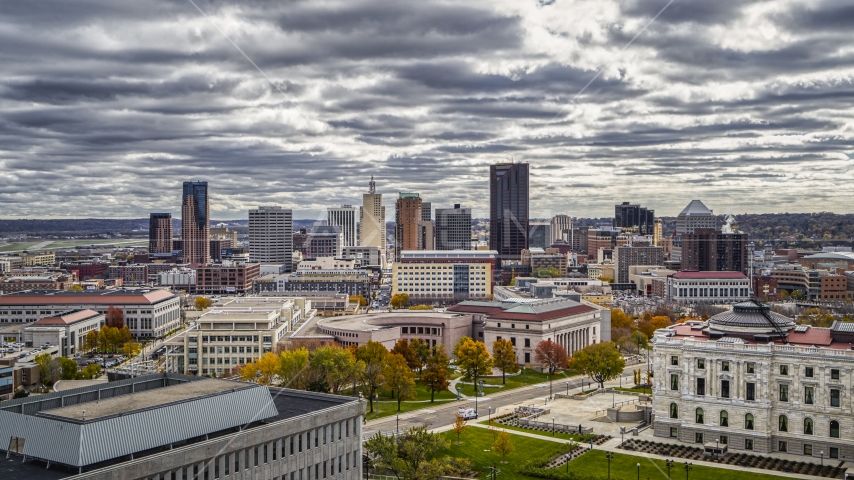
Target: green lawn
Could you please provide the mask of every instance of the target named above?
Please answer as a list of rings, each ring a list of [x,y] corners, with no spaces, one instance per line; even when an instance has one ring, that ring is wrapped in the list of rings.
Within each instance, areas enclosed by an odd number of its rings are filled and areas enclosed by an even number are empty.
[[[447,400],[452,400],[456,399],[456,395],[447,390],[436,392],[434,398],[437,402],[433,403],[429,402],[430,398],[430,392],[420,381],[416,380],[416,388],[415,386],[416,399],[412,401],[402,401],[400,413],[402,413],[423,408],[439,407],[448,404]],[[374,413],[368,413],[365,417],[369,420],[393,415],[397,413],[397,401],[391,398],[390,392],[383,390],[379,390],[379,403],[374,402]]]
[[[498,428],[503,428],[508,430],[517,431],[535,434],[550,437],[552,436],[551,432],[546,432],[539,430],[527,429],[522,427],[503,425],[493,421],[493,425]],[[558,432],[555,432],[554,437],[555,438],[566,440],[572,440],[579,441],[580,436],[576,434],[570,434]],[[485,425],[487,425],[488,420],[478,422]]]
[[[489,396],[490,394],[534,384],[549,382],[549,375],[535,370],[525,368],[523,374],[506,377],[506,383],[500,388],[484,388],[484,395]],[[567,370],[555,374],[553,380],[553,387],[554,393],[565,393],[565,381],[578,375],[575,371]],[[482,378],[477,381],[483,380],[486,385],[502,385],[502,377],[495,378]],[[475,396],[473,384],[463,385],[462,391],[464,395],[471,396]]]
[[[638,471],[637,463],[640,463],[640,478],[654,480],[667,480],[668,478],[664,460],[655,460],[647,457],[615,453],[611,465],[611,475],[613,479],[637,479]],[[778,480],[786,475],[771,475],[759,473],[754,469],[743,469],[733,470],[693,465],[689,475],[690,480]],[[601,476],[607,478],[608,464],[604,451],[598,450],[593,450],[570,462],[570,470]],[[672,478],[679,479],[685,477],[684,462],[677,459],[671,472]]]
[[[494,462],[501,471],[498,479],[527,479],[532,477],[523,476],[517,473],[518,468],[533,460],[557,451],[559,445],[552,442],[521,436],[512,435],[512,441],[515,451],[506,457],[507,464],[501,462],[501,457],[491,451],[494,440],[493,433],[486,429],[475,427],[467,427],[460,437],[461,444],[457,444],[457,435],[452,431],[441,433],[450,443],[449,448],[439,453],[439,457],[446,455],[470,459],[475,470],[481,472],[485,472],[486,467],[491,467]],[[486,478],[486,473],[482,473],[481,478]]]
[[[645,394],[650,394],[651,392],[650,388],[648,387],[637,387],[627,388],[613,387],[613,390]],[[609,390],[612,387],[608,387]]]

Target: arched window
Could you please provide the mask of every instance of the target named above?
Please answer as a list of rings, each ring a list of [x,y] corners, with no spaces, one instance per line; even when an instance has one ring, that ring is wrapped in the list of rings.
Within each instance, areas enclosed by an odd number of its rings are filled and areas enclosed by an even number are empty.
[[[813,435],[814,427],[813,420],[810,418],[805,418],[804,421],[804,432],[802,432],[806,435]]]
[[[753,415],[749,413],[745,415],[745,426],[744,428],[748,430],[754,430],[754,417]]]
[[[830,422],[830,437],[834,438],[838,438],[840,437],[839,426],[839,422],[834,420]]]
[[[702,408],[697,408],[695,412],[695,419],[696,423],[704,423],[704,412]]]
[[[720,414],[720,426],[723,427],[728,427],[728,412],[726,411],[721,411]]]
[[[679,418],[678,417],[678,405],[675,403],[671,403],[670,406],[670,418],[675,419]]]
[[[780,415],[778,419],[778,430],[782,432],[787,432],[788,430],[788,420],[786,416],[784,415]]]

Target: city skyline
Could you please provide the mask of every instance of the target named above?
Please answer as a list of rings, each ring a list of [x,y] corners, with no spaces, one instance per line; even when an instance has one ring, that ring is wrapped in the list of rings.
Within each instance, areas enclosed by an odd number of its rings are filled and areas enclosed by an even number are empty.
[[[630,2],[470,2],[462,5],[392,1],[281,5],[262,2],[236,9],[200,1],[201,13],[190,4],[92,2],[85,7],[45,3],[49,16],[22,4],[7,8],[0,23],[0,40],[6,46],[0,84],[0,205],[4,218],[96,217],[141,218],[154,211],[176,211],[170,192],[180,180],[204,178],[212,184],[212,217],[241,218],[258,204],[293,207],[295,218],[321,218],[328,206],[357,203],[369,175],[374,175],[386,195],[415,190],[440,209],[463,203],[480,219],[488,215],[488,165],[508,161],[531,163],[531,218],[563,213],[578,217],[605,217],[622,201],[641,202],[661,215],[674,216],[690,197],[703,199],[721,213],[854,211],[846,186],[854,179],[854,138],[847,121],[854,63],[846,30],[852,12],[832,3],[720,2],[700,6],[649,0]]]

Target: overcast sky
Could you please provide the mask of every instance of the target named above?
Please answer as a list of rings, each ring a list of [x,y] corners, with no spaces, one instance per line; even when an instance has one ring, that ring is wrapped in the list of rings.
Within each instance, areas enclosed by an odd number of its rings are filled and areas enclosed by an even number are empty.
[[[294,208],[296,218],[317,218],[328,205],[360,203],[371,173],[390,207],[399,191],[417,191],[436,208],[459,203],[474,208],[475,216],[488,216],[488,164],[513,160],[531,163],[531,215],[613,216],[613,203],[632,201],[655,209],[658,215],[674,215],[693,198],[701,199],[717,213],[854,211],[854,36],[854,3],[847,1],[674,0],[582,0],[216,1],[190,0],[40,0],[36,2],[4,2],[0,19],[0,217],[136,217],[160,210],[179,215],[182,180],[209,180],[213,218],[245,218],[249,207],[271,204]]]

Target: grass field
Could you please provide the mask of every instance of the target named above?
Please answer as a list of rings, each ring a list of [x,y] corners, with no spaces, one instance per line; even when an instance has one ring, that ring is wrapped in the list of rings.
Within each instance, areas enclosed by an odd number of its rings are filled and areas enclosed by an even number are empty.
[[[425,386],[416,380],[416,399],[402,402],[400,413],[403,413],[418,409],[442,406],[447,404],[448,400],[452,400],[456,399],[456,395],[447,390],[435,393],[435,397],[436,402],[430,403],[430,393]],[[398,413],[396,400],[391,398],[390,392],[380,389],[379,396],[380,403],[374,402],[374,412],[366,415],[367,420],[390,416]]]
[[[148,240],[142,239],[80,239],[76,240],[57,240],[37,249],[33,249],[33,247],[49,241],[17,242],[2,244],[0,242],[0,252],[17,252],[27,250],[35,251],[48,250],[55,250],[77,246],[96,245],[114,245],[118,246],[139,245],[146,245]]]
[[[638,464],[640,464],[640,478],[652,480],[669,480],[664,460],[654,460],[647,457],[615,453],[611,465],[611,479],[638,479]],[[769,475],[743,469],[733,470],[694,465],[689,473],[690,480],[778,480],[785,477],[785,475]],[[607,477],[608,471],[608,464],[604,451],[595,450],[584,454],[570,463],[570,470]],[[671,471],[672,478],[685,478],[684,462],[676,461]]]
[[[473,427],[469,427],[460,436],[461,443],[457,444],[457,435],[452,431],[441,433],[450,443],[450,447],[439,454],[471,459],[474,469],[482,473],[480,478],[487,478],[487,468],[494,464],[501,470],[498,479],[530,479],[534,478],[517,473],[525,464],[542,459],[558,451],[559,445],[554,442],[516,435],[512,435],[512,441],[515,451],[506,457],[506,463],[501,463],[501,457],[492,452],[493,433],[485,429]],[[669,480],[664,460],[654,460],[646,457],[615,453],[610,465],[611,479],[616,480],[632,480],[638,478],[638,464],[640,464],[640,478],[652,480]],[[785,476],[771,475],[742,470],[733,470],[693,465],[689,475],[690,480],[779,480]],[[596,478],[608,478],[608,463],[603,450],[593,450],[570,462],[569,471],[589,475]],[[684,478],[684,463],[676,462],[671,472],[672,478]],[[555,469],[564,473],[566,466]]]
[[[495,393],[534,384],[549,382],[549,375],[532,369],[524,369],[524,374],[506,377],[506,383],[500,388],[484,388],[484,395],[486,396]],[[565,381],[578,375],[575,371],[567,370],[555,374],[553,380],[553,387],[554,393],[565,393]],[[492,385],[502,385],[502,380],[499,376],[498,378],[482,378],[485,384]],[[471,396],[475,395],[473,385],[469,384],[463,386],[462,391],[464,395]]]
[[[552,433],[538,430],[528,429],[515,426],[503,425],[493,422],[493,425],[498,428],[529,433],[551,437]],[[570,434],[558,432],[554,432],[554,438],[565,440],[574,440],[577,442],[582,439],[582,436],[575,434]],[[485,425],[487,425],[488,420],[478,422]]]

